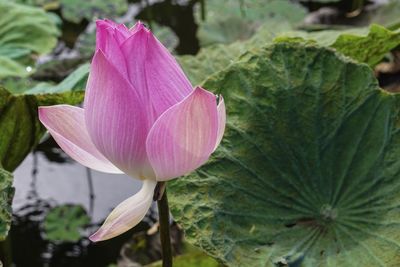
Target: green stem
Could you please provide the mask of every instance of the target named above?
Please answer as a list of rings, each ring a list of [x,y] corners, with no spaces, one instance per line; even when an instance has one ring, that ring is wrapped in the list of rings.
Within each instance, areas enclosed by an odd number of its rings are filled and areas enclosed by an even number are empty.
[[[161,199],[157,200],[159,217],[160,232],[160,236],[162,252],[162,262],[163,262],[162,266],[165,267],[171,267],[173,266],[172,261],[172,254],[170,234],[169,213],[169,208],[166,189],[165,188],[161,198]],[[163,186],[162,184],[161,187]]]

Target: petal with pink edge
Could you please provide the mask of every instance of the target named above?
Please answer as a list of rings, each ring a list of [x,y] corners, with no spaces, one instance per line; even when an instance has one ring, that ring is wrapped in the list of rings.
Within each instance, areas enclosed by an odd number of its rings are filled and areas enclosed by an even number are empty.
[[[154,121],[167,109],[172,106],[181,101],[193,91],[191,84],[174,58],[170,53],[155,37],[155,36],[140,23],[138,23],[134,34],[125,41],[121,46],[122,51],[125,57],[130,81],[138,92],[143,102],[148,103],[146,106],[146,114],[150,115]]]
[[[218,115],[218,128],[217,141],[214,150],[217,148],[222,140],[224,134],[226,122],[226,110],[224,100],[222,96],[220,96],[220,102],[219,102],[217,107]]]
[[[150,162],[155,172],[158,181],[165,181],[189,173],[203,164],[207,161],[210,155],[214,150],[217,141],[218,123],[218,115],[215,95],[201,88],[197,87],[186,99],[172,107],[160,116],[153,126],[149,133],[146,144],[148,156]]]
[[[89,135],[98,150],[116,166],[129,175],[133,177],[142,179],[147,178],[154,178],[154,174],[147,160],[145,143],[148,132],[150,128],[150,124],[144,112],[143,105],[138,96],[136,91],[132,86],[116,69],[108,60],[99,49],[94,56],[86,90],[84,106],[85,112],[85,120]]]
[[[129,29],[129,30],[131,34],[131,35],[135,33],[143,27],[144,27],[144,25],[141,21],[137,21],[134,26]]]
[[[97,149],[92,142],[85,127],[84,116],[84,109],[67,105],[56,105],[58,106],[39,107],[39,119],[48,130],[60,147],[72,158],[83,165],[98,171],[110,173],[123,173],[106,159]]]
[[[153,180],[144,180],[143,185],[141,189],[138,193],[119,204],[110,214],[107,218],[104,223],[98,231],[91,236],[90,235],[90,240],[94,242],[110,239],[123,233],[129,230],[133,227],[137,225],[144,217],[151,206],[153,199],[154,190],[157,182]]]
[[[117,38],[118,35],[116,30],[106,24],[102,21],[97,21],[96,45],[96,52],[99,48],[114,65],[118,70],[121,74],[127,77],[127,69],[124,56],[122,52],[119,44]]]
[[[97,20],[96,23],[97,30],[96,37],[98,34],[99,30],[111,28],[109,29],[112,29],[117,34],[115,35],[118,42],[118,44],[120,44],[124,41],[132,34],[130,30],[123,24],[119,24],[114,22],[110,20],[104,19],[106,20]]]

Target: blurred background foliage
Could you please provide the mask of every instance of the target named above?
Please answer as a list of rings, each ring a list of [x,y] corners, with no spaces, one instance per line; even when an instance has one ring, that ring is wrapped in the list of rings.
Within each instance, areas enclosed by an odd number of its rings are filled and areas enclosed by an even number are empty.
[[[331,48],[373,68],[376,77],[383,88],[393,92],[400,92],[400,1],[393,0],[163,0],[7,0],[0,0],[0,86],[0,129],[1,133],[0,152],[0,185],[1,189],[0,206],[0,238],[4,240],[11,225],[12,173],[26,157],[43,139],[45,131],[37,119],[37,106],[65,103],[78,104],[82,102],[90,61],[95,45],[95,19],[108,18],[131,26],[138,20],[142,20],[173,53],[194,85],[203,83],[210,76],[228,67],[244,54],[257,50],[269,43],[293,42],[312,43]],[[13,228],[18,229],[33,227],[36,234],[32,237],[42,236],[47,247],[52,246],[53,255],[46,266],[86,266],[105,267],[112,263],[121,267],[146,265],[159,259],[156,233],[149,231],[156,221],[152,219],[136,228],[134,238],[131,232],[123,238],[109,244],[118,251],[102,262],[90,261],[103,250],[90,248],[87,236],[96,226],[90,223],[90,214],[80,206],[37,202],[37,208],[44,214],[38,222],[32,223],[35,212],[14,217]],[[18,258],[22,255],[9,250],[24,247],[21,243],[23,231],[16,231],[2,244],[1,257],[6,267],[18,260],[17,267],[28,267],[43,266],[43,249],[31,250],[38,262],[25,262]],[[176,266],[219,266],[216,262],[201,252],[184,244],[180,235],[181,231],[176,225],[175,250],[177,254],[185,254],[177,257]],[[79,247],[80,261],[68,261],[68,253]],[[158,262],[148,266],[159,266]]]

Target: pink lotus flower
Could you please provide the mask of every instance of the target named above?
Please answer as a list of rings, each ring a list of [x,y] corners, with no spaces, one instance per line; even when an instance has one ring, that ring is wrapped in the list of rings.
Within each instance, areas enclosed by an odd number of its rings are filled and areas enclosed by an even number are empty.
[[[226,120],[224,100],[218,102],[215,95],[199,87],[193,88],[191,84],[173,57],[154,35],[139,22],[131,29],[107,20],[99,20],[97,24],[97,44],[86,89],[84,109],[67,105],[59,105],[39,108],[39,118],[62,149],[74,159],[83,165],[99,171],[111,173],[125,173],[135,178],[143,180],[143,186],[139,192],[121,203],[113,210],[99,230],[90,237],[92,241],[106,240],[116,236],[130,229],[141,221],[150,207],[153,200],[153,194],[157,181],[166,181],[191,172],[206,162],[211,154],[219,144],[223,135]]]

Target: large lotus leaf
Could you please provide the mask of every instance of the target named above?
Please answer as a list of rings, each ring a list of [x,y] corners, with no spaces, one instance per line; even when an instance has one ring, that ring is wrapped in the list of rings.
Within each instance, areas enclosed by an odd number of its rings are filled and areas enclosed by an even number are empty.
[[[300,5],[289,1],[275,0],[229,0],[227,1],[213,0],[211,1],[206,1],[205,7],[206,9],[206,17],[204,21],[201,17],[201,10],[197,8],[196,17],[199,27],[197,35],[202,46],[218,43],[230,43],[239,40],[244,40],[250,38],[261,24],[268,24],[272,27],[278,26],[283,23],[289,23],[294,25],[302,21],[306,15],[306,11]]]
[[[44,220],[44,230],[47,240],[55,241],[59,241],[76,242],[80,240],[81,236],[80,231],[82,231],[86,225],[90,224],[90,218],[85,210],[82,206],[78,205],[71,205],[67,204],[54,207],[48,212]]]
[[[0,169],[0,241],[2,241],[6,238],[11,225],[12,215],[11,204],[14,193],[14,189],[12,186],[13,179],[12,174],[8,172],[1,168]]]
[[[320,45],[332,47],[344,54],[360,62],[363,62],[373,66],[379,63],[388,52],[400,45],[400,30],[395,31],[391,31],[379,25],[371,25],[369,29],[353,29],[341,31],[337,30],[331,30],[307,33],[308,32],[297,32],[287,33],[276,38],[276,42],[299,41],[300,41],[299,37],[308,40],[314,40]]]
[[[36,54],[43,54],[51,51],[56,44],[59,33],[52,18],[41,9],[14,3],[10,1],[0,0],[0,78],[8,76],[25,76],[29,74],[26,68],[33,60],[32,56]]]
[[[200,247],[228,266],[313,266],[398,266],[400,259],[400,124],[399,116],[400,100],[398,96],[381,90],[370,68],[366,65],[357,63],[329,49],[300,43],[281,43],[247,53],[236,63],[207,80],[203,86],[213,88],[223,95],[227,106],[227,127],[223,141],[208,163],[193,173],[169,183],[169,189],[173,216],[185,230],[188,241]]]
[[[2,167],[9,171],[13,171],[23,160],[30,151],[39,141],[45,132],[44,128],[39,121],[37,117],[37,110],[39,105],[48,105],[65,103],[76,104],[81,102],[83,98],[83,92],[73,92],[59,93],[55,91],[36,95],[31,94],[27,95],[14,95],[5,89],[0,87],[0,132],[1,136],[0,149],[0,160]]]

